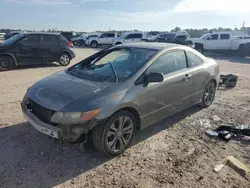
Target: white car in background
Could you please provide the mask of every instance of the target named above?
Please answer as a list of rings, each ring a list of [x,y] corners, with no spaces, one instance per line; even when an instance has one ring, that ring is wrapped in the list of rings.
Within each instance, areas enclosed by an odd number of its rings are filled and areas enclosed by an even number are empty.
[[[143,32],[143,37],[142,41],[153,42],[157,39],[155,38],[162,32],[156,31],[151,31],[149,32]]]
[[[117,33],[115,32],[105,32],[100,34],[96,37],[91,37],[88,39],[86,44],[91,46],[92,48],[96,48],[101,45],[112,45],[114,41],[117,37]]]
[[[125,43],[140,42],[141,42],[141,41],[143,37],[143,32],[127,32],[123,33],[120,37],[116,38],[113,42],[113,45],[117,45]]]

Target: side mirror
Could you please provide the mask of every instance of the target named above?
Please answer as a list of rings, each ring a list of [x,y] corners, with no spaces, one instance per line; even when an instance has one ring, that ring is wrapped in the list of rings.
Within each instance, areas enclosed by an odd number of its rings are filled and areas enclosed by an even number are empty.
[[[146,75],[145,80],[147,83],[154,82],[162,82],[164,79],[164,77],[162,73],[161,73],[151,72],[153,73],[148,73],[150,74]]]

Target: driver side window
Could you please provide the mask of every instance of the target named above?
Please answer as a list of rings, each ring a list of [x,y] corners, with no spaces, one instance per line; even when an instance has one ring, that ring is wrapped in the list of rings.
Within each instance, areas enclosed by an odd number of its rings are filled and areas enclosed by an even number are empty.
[[[37,45],[41,43],[41,36],[39,35],[28,35],[20,41],[21,44],[26,45]]]
[[[220,35],[217,34],[213,34],[206,39],[208,40],[218,40],[218,36]]]
[[[107,38],[107,34],[103,34],[99,37],[102,38]]]
[[[154,72],[161,73],[164,75],[166,75],[183,69],[187,68],[187,63],[185,53],[183,50],[178,50],[174,51],[168,52],[160,56],[149,68],[149,72]]]
[[[132,39],[133,38],[133,34],[130,34],[126,36],[125,39]]]

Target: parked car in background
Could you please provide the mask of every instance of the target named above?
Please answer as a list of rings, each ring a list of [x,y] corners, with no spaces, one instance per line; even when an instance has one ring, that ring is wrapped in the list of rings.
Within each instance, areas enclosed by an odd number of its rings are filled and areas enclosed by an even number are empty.
[[[8,39],[1,44],[0,45],[0,70],[12,70],[15,66],[24,65],[33,65],[57,62],[62,66],[67,66],[70,62],[75,56],[75,54],[72,48],[72,42],[70,42],[61,35],[57,34],[43,33],[23,33],[14,36]]]
[[[6,34],[5,33],[4,39],[6,40],[18,34],[23,33],[27,33],[24,31],[12,31],[10,32]]]
[[[237,31],[238,32],[232,31],[234,32],[224,31],[222,32],[216,32],[209,34],[202,38],[194,40],[195,48],[197,50],[201,52],[208,51],[223,53],[233,52],[234,53],[238,53],[238,55],[243,56],[241,57],[250,56],[250,37],[246,33]]]
[[[90,45],[92,48],[96,48],[101,45],[112,45],[114,41],[117,37],[117,33],[115,32],[104,32],[106,33],[99,34],[98,37],[90,37],[88,40],[88,44],[86,45]]]
[[[152,31],[148,32],[144,32],[143,34],[143,38],[142,41],[154,42],[156,39],[156,37],[162,32],[156,31]]]
[[[70,40],[73,42],[74,46],[82,46],[80,45],[84,44],[84,39],[89,35],[85,34],[82,34],[82,35],[75,37],[74,37]]]
[[[82,40],[82,41],[86,47],[87,46],[89,45],[89,40],[92,38],[97,38],[99,34],[90,34]]]
[[[77,36],[76,33],[72,32],[61,32],[60,34],[65,37],[68,41],[72,41],[72,37],[73,38]]]
[[[4,39],[5,33],[0,33],[0,40],[4,40],[5,38]]]
[[[121,154],[130,144],[135,134],[136,130],[142,130],[168,116],[181,110],[192,106],[198,104],[204,107],[209,107],[213,102],[219,81],[219,66],[213,59],[207,58],[195,50],[188,47],[174,44],[152,43],[141,42],[143,43],[131,43],[119,45],[99,52],[83,60],[77,64],[65,70],[52,75],[34,84],[26,93],[21,104],[22,110],[28,121],[39,131],[51,137],[71,141],[75,141],[80,138],[86,141],[88,133],[92,133],[94,145],[100,151],[110,156],[115,156]]]
[[[186,33],[180,32],[182,33],[169,32],[171,33],[162,33],[157,36],[155,40],[157,42],[172,43],[184,45],[190,46],[192,45],[192,41],[187,40],[189,37],[190,36]]]
[[[143,32],[126,32],[121,35],[121,36],[117,38],[113,41],[113,45],[117,45],[125,43],[140,42],[141,42],[141,40],[143,37]]]

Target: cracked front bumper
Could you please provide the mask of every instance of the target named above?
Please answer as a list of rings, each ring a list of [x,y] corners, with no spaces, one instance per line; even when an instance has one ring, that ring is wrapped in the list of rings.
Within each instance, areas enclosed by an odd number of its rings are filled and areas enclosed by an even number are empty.
[[[51,137],[59,139],[60,138],[63,136],[63,132],[61,128],[56,127],[49,124],[45,123],[40,120],[27,108],[26,103],[25,105],[22,101],[21,106],[22,110],[25,117],[32,126],[38,130],[38,131]]]

